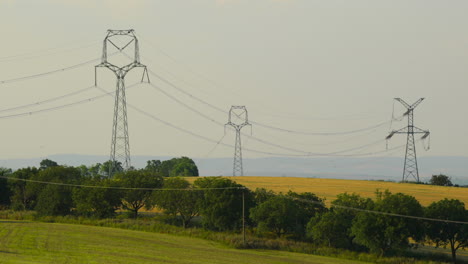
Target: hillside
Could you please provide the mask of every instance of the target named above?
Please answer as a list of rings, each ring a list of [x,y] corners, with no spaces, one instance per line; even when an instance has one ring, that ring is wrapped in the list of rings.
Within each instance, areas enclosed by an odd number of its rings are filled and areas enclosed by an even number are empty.
[[[7,263],[141,263],[217,263],[221,264],[240,263],[303,263],[317,264],[321,263],[332,264],[342,263],[344,260],[294,253],[275,251],[243,250],[230,249],[214,242],[201,239],[162,234],[109,228],[77,225],[58,224],[18,221],[0,221],[0,263]],[[363,263],[355,261],[346,260],[347,263]]]

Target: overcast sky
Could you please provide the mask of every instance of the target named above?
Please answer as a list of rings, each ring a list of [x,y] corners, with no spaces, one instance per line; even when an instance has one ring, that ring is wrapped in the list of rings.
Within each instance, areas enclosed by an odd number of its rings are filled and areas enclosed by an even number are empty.
[[[171,0],[161,1],[69,0],[32,1],[0,0],[0,25],[2,36],[0,55],[0,81],[52,71],[99,58],[107,29],[134,29],[140,41],[141,62],[166,81],[150,75],[154,87],[147,85],[136,86],[127,90],[127,102],[167,123],[163,123],[132,109],[128,109],[131,155],[210,157],[232,157],[233,148],[222,144],[234,145],[235,134],[218,123],[227,123],[228,115],[200,102],[200,99],[227,112],[231,105],[246,105],[252,123],[252,138],[243,137],[243,147],[259,152],[244,151],[244,158],[269,156],[260,152],[299,156],[305,153],[332,153],[350,149],[342,154],[374,153],[378,156],[404,156],[404,148],[384,152],[387,147],[384,139],[390,130],[406,127],[406,120],[382,124],[403,113],[403,107],[392,99],[399,96],[410,104],[424,96],[426,99],[415,109],[415,126],[431,131],[431,149],[425,152],[421,141],[417,143],[418,156],[467,156],[468,142],[467,101],[468,89],[468,1],[393,1],[329,0]],[[94,61],[73,69],[33,78],[0,84],[0,159],[39,157],[65,153],[109,155],[114,99],[106,97],[71,106],[43,112],[36,111],[74,103],[103,94],[94,87]],[[303,135],[261,127],[253,122],[297,132],[345,132],[381,125],[373,129],[354,134],[321,136]],[[107,70],[99,69],[99,86],[109,91],[115,90],[115,77]],[[389,143],[389,149],[406,144],[405,135],[395,135]],[[134,69],[127,78],[127,87],[139,79],[141,72]],[[57,99],[30,107],[14,108],[51,99]],[[4,117],[29,112],[26,116]],[[249,136],[251,129],[247,127],[242,130]],[[73,96],[57,98],[80,90]],[[187,133],[205,136],[205,140]],[[185,131],[168,126],[167,122]]]

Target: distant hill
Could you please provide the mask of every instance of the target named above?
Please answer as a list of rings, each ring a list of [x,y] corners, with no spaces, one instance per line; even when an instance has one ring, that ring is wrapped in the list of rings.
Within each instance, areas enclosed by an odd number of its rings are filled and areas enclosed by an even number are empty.
[[[243,158],[244,174],[252,176],[277,176],[323,178],[348,179],[401,181],[404,158],[387,157],[367,158],[300,158],[272,157],[270,158]],[[451,177],[454,184],[468,185],[468,157],[452,156],[442,156],[440,157],[419,157],[418,161],[421,181],[428,181],[433,174],[445,174]],[[209,176],[232,176],[232,158],[194,158],[200,170],[200,175]],[[75,166],[83,164],[90,165],[107,161],[109,156],[66,154],[52,155],[46,157],[61,164]],[[0,160],[0,166],[15,169],[30,166],[38,166],[42,158],[33,158],[29,159],[16,159]],[[166,156],[132,156],[132,165],[138,168],[144,167],[147,161],[153,159],[165,160],[173,157]]]

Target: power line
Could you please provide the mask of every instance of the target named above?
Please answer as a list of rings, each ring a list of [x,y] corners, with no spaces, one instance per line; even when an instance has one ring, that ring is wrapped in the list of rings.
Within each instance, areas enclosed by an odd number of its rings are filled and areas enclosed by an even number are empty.
[[[63,99],[71,96],[76,95],[94,88],[94,84],[93,86],[86,87],[76,91],[59,96],[44,100],[33,103],[27,104],[9,108],[4,109],[0,110],[0,113],[4,112],[8,112],[20,109],[27,108],[44,104]]]
[[[295,149],[293,148],[287,147],[274,143],[252,136],[244,133],[242,135],[247,137],[258,142],[285,150],[306,154],[307,156],[312,155],[325,155],[325,156],[334,154],[338,154],[348,152],[353,150],[357,150],[383,142],[385,140],[379,139],[378,141],[367,144],[349,149],[327,153],[315,153],[308,151]],[[203,113],[183,102],[177,98],[171,95],[159,87],[152,83],[149,83],[150,86],[162,93],[179,104],[210,121],[218,125],[222,126],[223,124],[219,122],[207,115]]]
[[[180,189],[175,189],[153,188],[141,188],[110,186],[102,186],[88,185],[72,184],[55,182],[51,182],[34,180],[17,178],[5,176],[0,176],[0,178],[11,180],[15,180],[20,181],[35,183],[51,185],[64,186],[72,187],[87,188],[104,189],[127,190],[131,190],[154,191],[193,191],[216,190],[239,189],[246,189],[243,187],[230,187],[208,188],[202,188]]]
[[[106,189],[125,190],[131,190],[154,191],[194,191],[217,190],[243,190],[247,187],[229,187],[207,188],[197,188],[175,189],[151,188],[138,188],[128,187],[106,186],[87,185],[73,184],[53,182],[41,181],[26,179],[17,178],[5,176],[0,176],[0,178],[11,180],[51,185],[64,186],[82,188]],[[398,214],[372,210],[358,208],[338,205],[332,205],[332,207],[362,212],[376,214],[385,215],[389,216],[422,220],[440,222],[447,223],[464,224],[468,224],[468,222],[451,220],[432,218]],[[285,196],[285,197],[293,200],[297,200],[310,203],[315,204],[323,205],[323,203],[311,200],[305,199],[300,199],[295,197],[289,196]]]
[[[32,111],[15,114],[0,116],[0,119],[17,118],[15,117],[29,116],[35,114],[52,111],[58,110],[70,107],[72,106],[86,103],[91,102],[104,97],[107,95],[111,95],[115,93],[116,92],[105,92],[106,94],[96,96],[88,98],[74,102],[53,107]],[[139,84],[140,83],[136,83],[127,87],[127,89],[128,89],[135,86]]]
[[[49,48],[41,50],[28,52],[20,54],[12,55],[8,56],[0,57],[0,62],[10,61],[14,61],[31,59],[48,55],[65,52],[69,52],[94,46],[95,45],[101,42],[99,41],[95,41],[90,43],[89,43],[71,48],[66,48],[62,50],[59,50],[63,47],[59,47]],[[55,51],[58,50],[60,51]]]
[[[100,60],[100,58],[96,58],[98,59],[94,59],[83,62],[77,64],[62,68],[49,71],[31,75],[14,78],[10,79],[2,80],[1,79],[0,84],[4,84],[22,81],[26,80],[33,79],[49,75],[74,69],[88,64],[96,62]]]

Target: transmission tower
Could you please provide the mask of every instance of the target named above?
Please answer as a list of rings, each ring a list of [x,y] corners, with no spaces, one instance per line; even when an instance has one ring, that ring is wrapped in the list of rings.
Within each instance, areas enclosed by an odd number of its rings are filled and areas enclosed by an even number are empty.
[[[423,134],[422,139],[427,138],[431,133],[427,130],[423,130],[419,128],[414,126],[414,110],[425,98],[421,98],[411,105],[410,105],[403,100],[399,98],[395,98],[395,100],[401,103],[407,110],[404,114],[408,119],[408,126],[398,130],[394,130],[385,138],[388,140],[395,134],[407,134],[407,140],[404,167],[402,181],[404,182],[408,181],[408,178],[413,177],[419,183],[419,175],[417,162],[416,149],[414,137],[414,134]]]
[[[242,159],[241,135],[241,129],[245,126],[252,126],[248,121],[248,114],[247,110],[245,106],[232,106],[229,112],[229,116],[228,123],[225,124],[225,126],[231,126],[235,129],[236,133],[235,150],[234,154],[233,171],[233,176],[244,176],[243,170]]]
[[[147,80],[149,83],[149,78],[146,66],[140,63],[138,40],[133,29],[129,30],[108,30],[105,38],[103,42],[103,47],[101,63],[95,66],[95,84],[97,87],[97,67],[103,67],[107,68],[116,74],[117,80],[115,98],[111,146],[110,159],[112,163],[109,169],[109,177],[113,174],[119,162],[125,171],[131,167],[129,139],[125,87],[125,76],[133,69],[138,67],[143,69],[142,83],[146,73]],[[128,64],[128,57],[122,66],[118,66],[108,61],[108,44],[119,52],[121,53],[133,47],[134,51],[134,55],[132,59]]]

